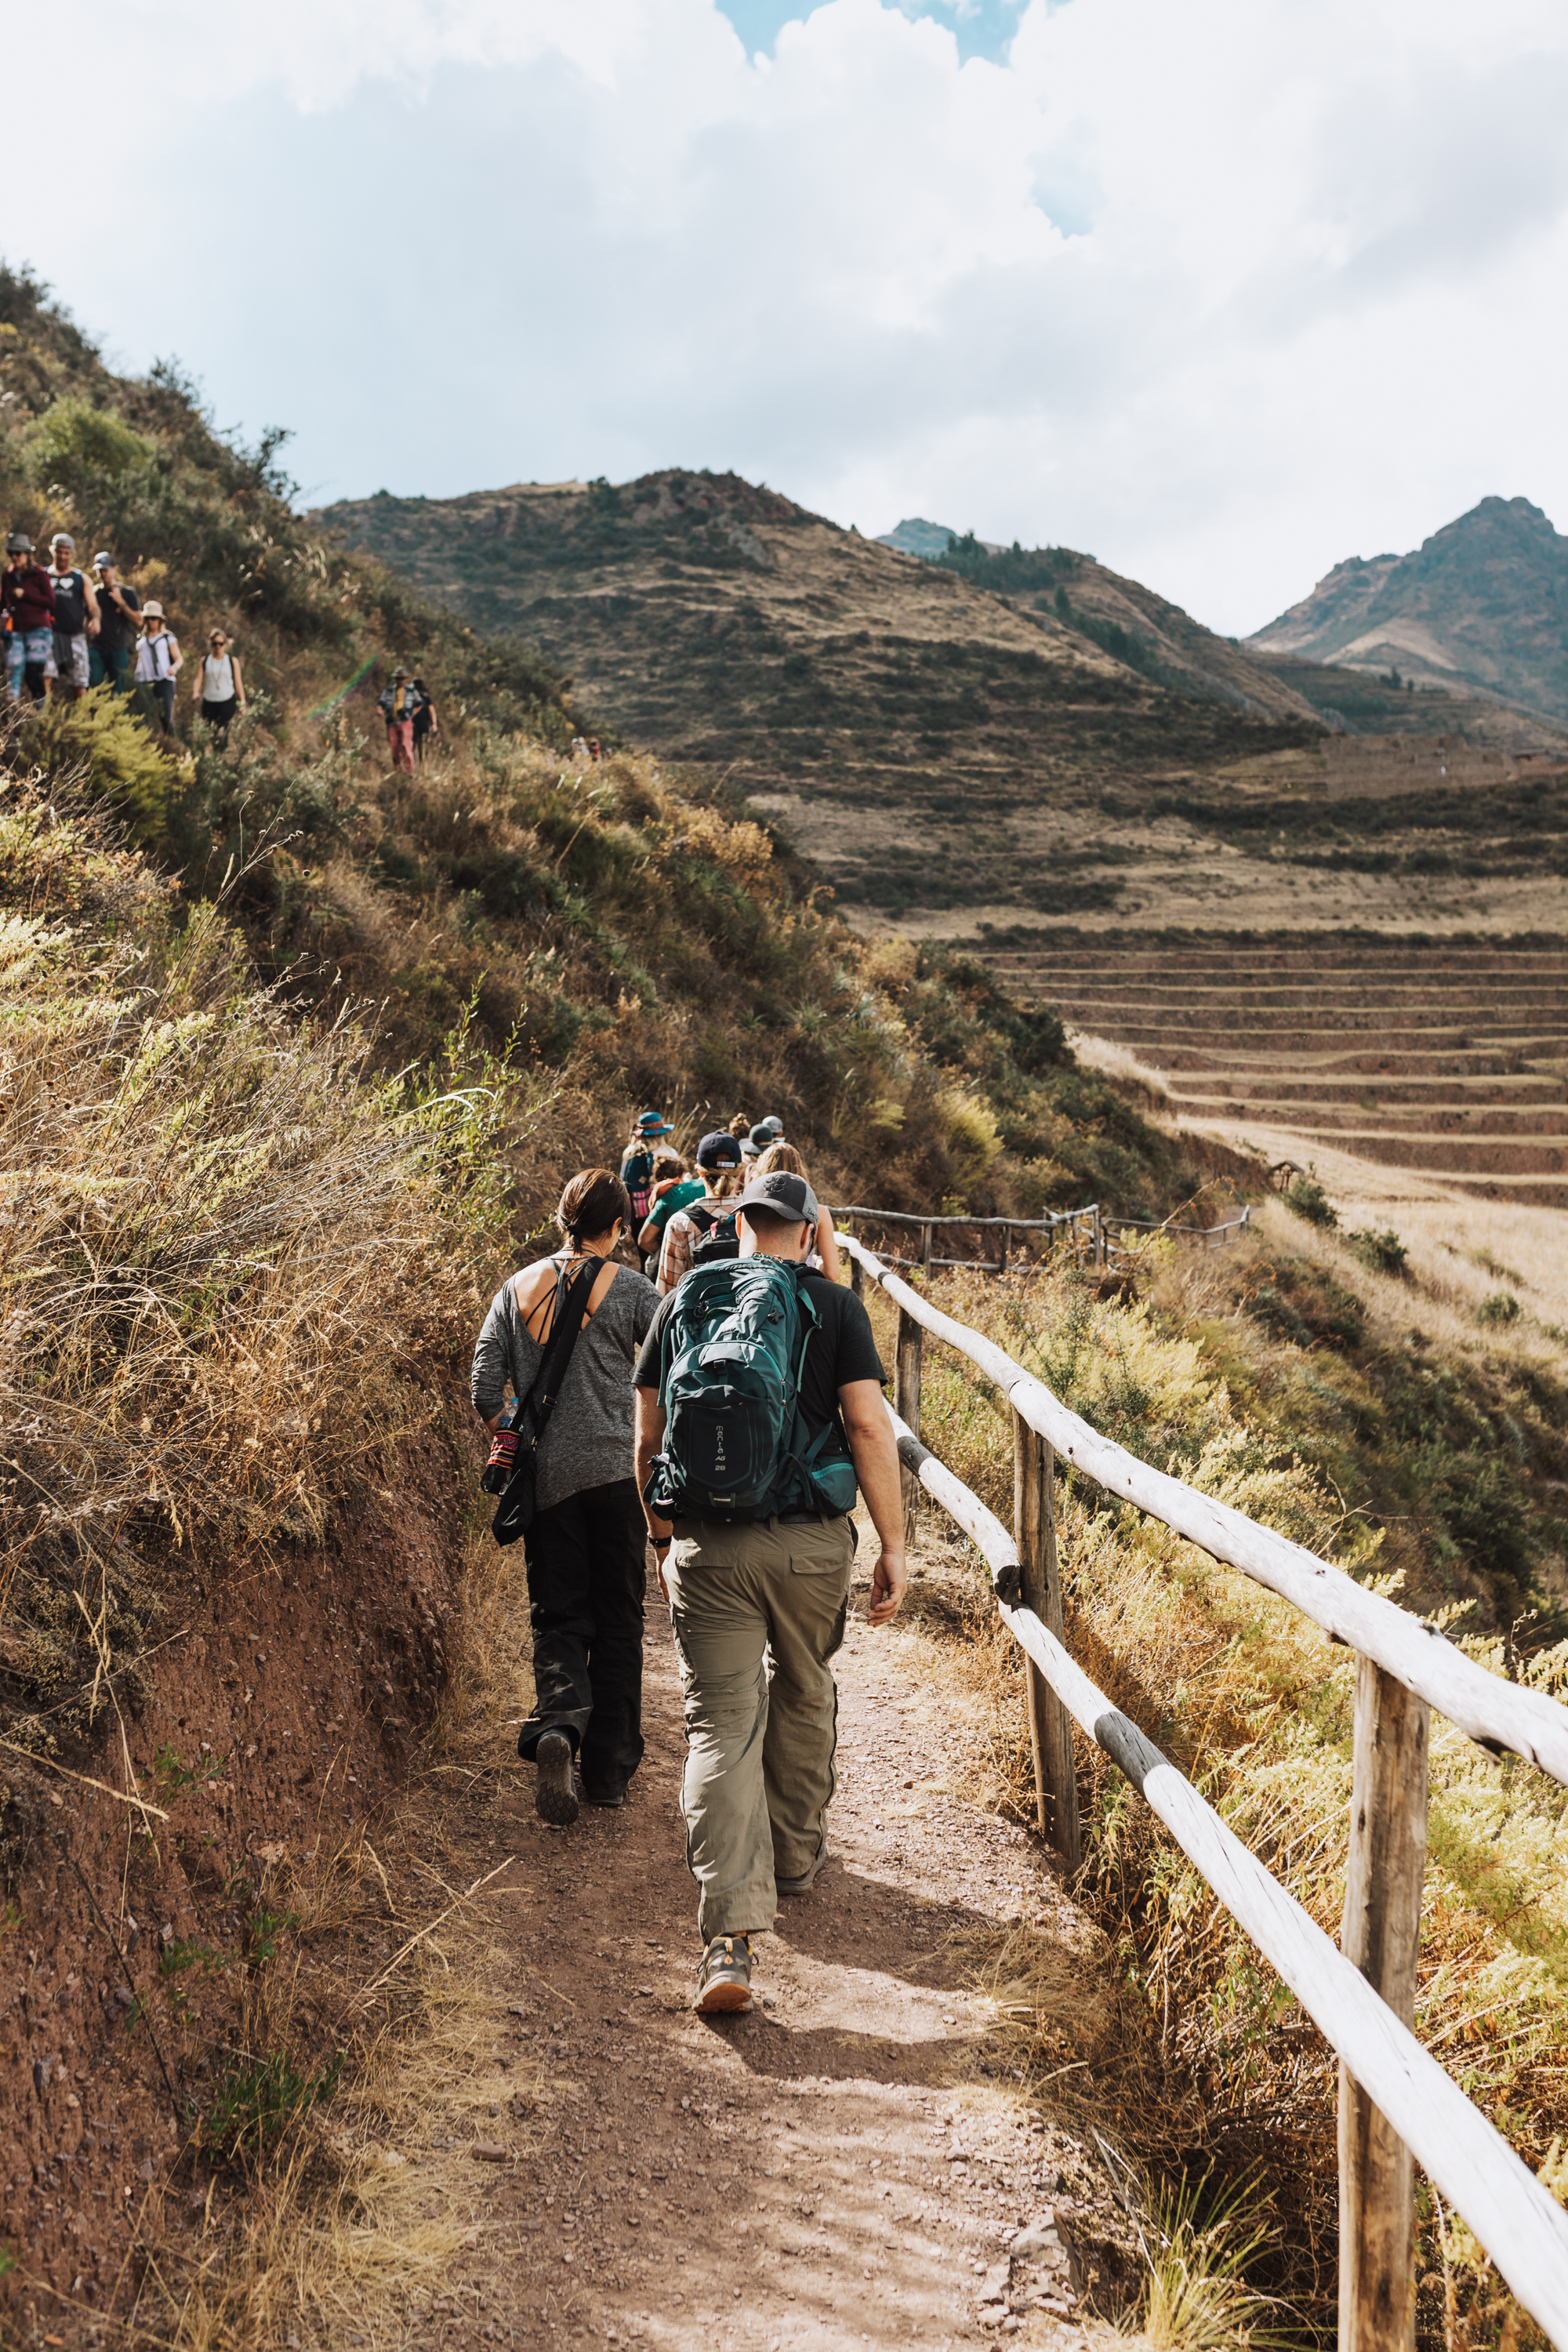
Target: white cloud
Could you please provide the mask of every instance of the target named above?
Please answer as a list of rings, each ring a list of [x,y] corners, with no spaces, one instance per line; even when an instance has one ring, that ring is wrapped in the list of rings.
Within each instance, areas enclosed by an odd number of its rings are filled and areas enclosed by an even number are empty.
[[[1000,536],[1083,544],[1231,629],[1256,626],[1342,554],[1413,542],[1487,489],[1530,494],[1568,521],[1568,474],[1554,392],[1568,212],[1568,23],[1542,0],[1029,0],[1005,64],[961,58],[951,24],[866,0],[832,0],[782,28],[773,56],[754,62],[712,0],[279,0],[211,11],[187,0],[89,0],[72,110],[158,125],[149,166],[119,162],[128,189],[159,198],[108,234],[100,173],[15,185],[5,236],[132,364],[174,347],[211,384],[220,414],[296,422],[300,474],[326,496],[387,486],[442,492],[522,477],[731,463],[870,530],[915,510]],[[8,61],[47,87],[56,49],[47,24],[9,27]]]

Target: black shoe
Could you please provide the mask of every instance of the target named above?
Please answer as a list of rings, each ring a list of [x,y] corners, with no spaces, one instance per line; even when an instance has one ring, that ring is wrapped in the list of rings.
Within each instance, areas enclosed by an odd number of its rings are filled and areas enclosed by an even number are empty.
[[[572,1744],[566,1734],[558,1730],[544,1733],[538,1742],[535,1754],[537,1771],[535,1807],[541,1818],[552,1825],[567,1826],[576,1821],[580,1810]]]
[[[584,1800],[589,1804],[600,1809],[614,1810],[624,1808],[626,1801],[626,1790],[593,1790],[584,1785],[583,1790]]]
[[[708,1945],[699,1973],[699,1984],[692,2006],[698,2013],[708,2014],[749,2011],[752,2006],[751,1983],[752,1955],[749,1935],[715,1937]]]

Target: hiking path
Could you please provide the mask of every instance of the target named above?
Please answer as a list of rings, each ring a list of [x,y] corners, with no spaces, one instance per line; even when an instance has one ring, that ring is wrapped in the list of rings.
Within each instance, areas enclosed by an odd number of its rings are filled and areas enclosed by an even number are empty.
[[[1025,1917],[1046,1935],[1063,2021],[1093,2009],[1100,1974],[1093,1936],[1058,1889],[1039,1842],[977,1801],[984,1775],[959,1686],[931,1670],[931,1646],[910,1626],[867,1626],[862,1572],[840,1658],[839,1790],[830,1813],[831,1859],[808,1895],[782,1903],[775,1930],[759,1940],[752,2013],[701,2020],[689,2008],[700,1947],[678,1799],[685,1748],[674,1643],[650,1575],[644,1717],[648,1749],[624,1811],[584,1810],[570,1830],[547,1827],[533,1813],[531,1771],[450,1775],[441,1832],[448,1869],[488,1880],[443,1943],[463,2021],[446,2065],[412,2047],[420,2126],[392,2159],[404,2168],[404,2215],[462,2234],[438,2285],[397,2295],[350,2341],[402,2346],[605,2344],[783,2351],[994,2340],[1079,2346],[1110,2336],[1083,2297],[1117,2222],[1112,2183],[1097,2154],[1023,2077],[1021,2046],[996,2002],[977,1991],[974,1958]],[[510,1628],[526,1653],[526,1613],[518,1608]]]

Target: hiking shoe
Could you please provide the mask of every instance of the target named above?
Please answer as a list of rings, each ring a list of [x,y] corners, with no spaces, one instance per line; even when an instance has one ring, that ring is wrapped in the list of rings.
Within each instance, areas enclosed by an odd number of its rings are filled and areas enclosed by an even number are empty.
[[[806,1871],[799,1875],[788,1878],[779,1877],[775,1879],[775,1888],[778,1895],[785,1896],[803,1895],[810,1891],[828,1858],[828,1846],[826,1836],[815,1859]]]
[[[584,1785],[583,1795],[585,1801],[591,1805],[602,1809],[620,1809],[625,1806],[626,1799],[625,1790],[594,1790]]]
[[[752,2007],[751,1984],[752,1954],[749,1935],[715,1937],[708,1945],[700,1969],[698,1988],[692,2007],[698,2013],[710,2014],[747,2011]]]
[[[550,1824],[566,1826],[576,1821],[580,1808],[574,1765],[574,1761],[571,1742],[564,1732],[546,1732],[538,1741],[535,1757],[537,1774],[535,1806],[540,1817]]]

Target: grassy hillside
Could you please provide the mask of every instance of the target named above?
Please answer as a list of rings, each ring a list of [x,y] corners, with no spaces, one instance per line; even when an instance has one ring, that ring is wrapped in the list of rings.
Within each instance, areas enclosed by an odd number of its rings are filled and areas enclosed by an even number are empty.
[[[447,501],[378,497],[336,506],[318,519],[341,541],[367,550],[487,632],[536,638],[624,734],[726,777],[763,808],[779,807],[847,902],[889,908],[1011,903],[1058,911],[1102,903],[1106,886],[1035,851],[1037,824],[1076,807],[1101,777],[1135,777],[1310,746],[1320,730],[1306,703],[1164,605],[1162,612],[1213,650],[1206,667],[1161,636],[1155,654],[1098,614],[1106,574],[1078,587],[1082,610],[1046,594],[1012,598],[841,529],[733,476],[664,473],[628,484],[523,486]]]
[[[990,550],[963,540],[934,563],[859,538],[733,477],[665,473],[629,484],[528,486],[443,501],[377,497],[336,507],[318,520],[339,540],[368,551],[499,642],[536,639],[621,731],[738,792],[810,855],[858,925],[927,937],[1058,923],[1192,922],[1215,901],[1260,896],[1247,920],[1280,921],[1285,888],[1321,895],[1321,868],[1287,848],[1286,858],[1215,873],[1213,811],[1254,810],[1253,840],[1278,806],[1325,803],[1321,731],[1447,733],[1489,749],[1562,752],[1561,731],[1457,693],[1408,694],[1386,681],[1238,649],[1153,593],[1068,550]],[[1424,813],[1408,810],[1378,828],[1404,835],[1395,857],[1420,851]],[[1315,921],[1366,919],[1353,886]]]

